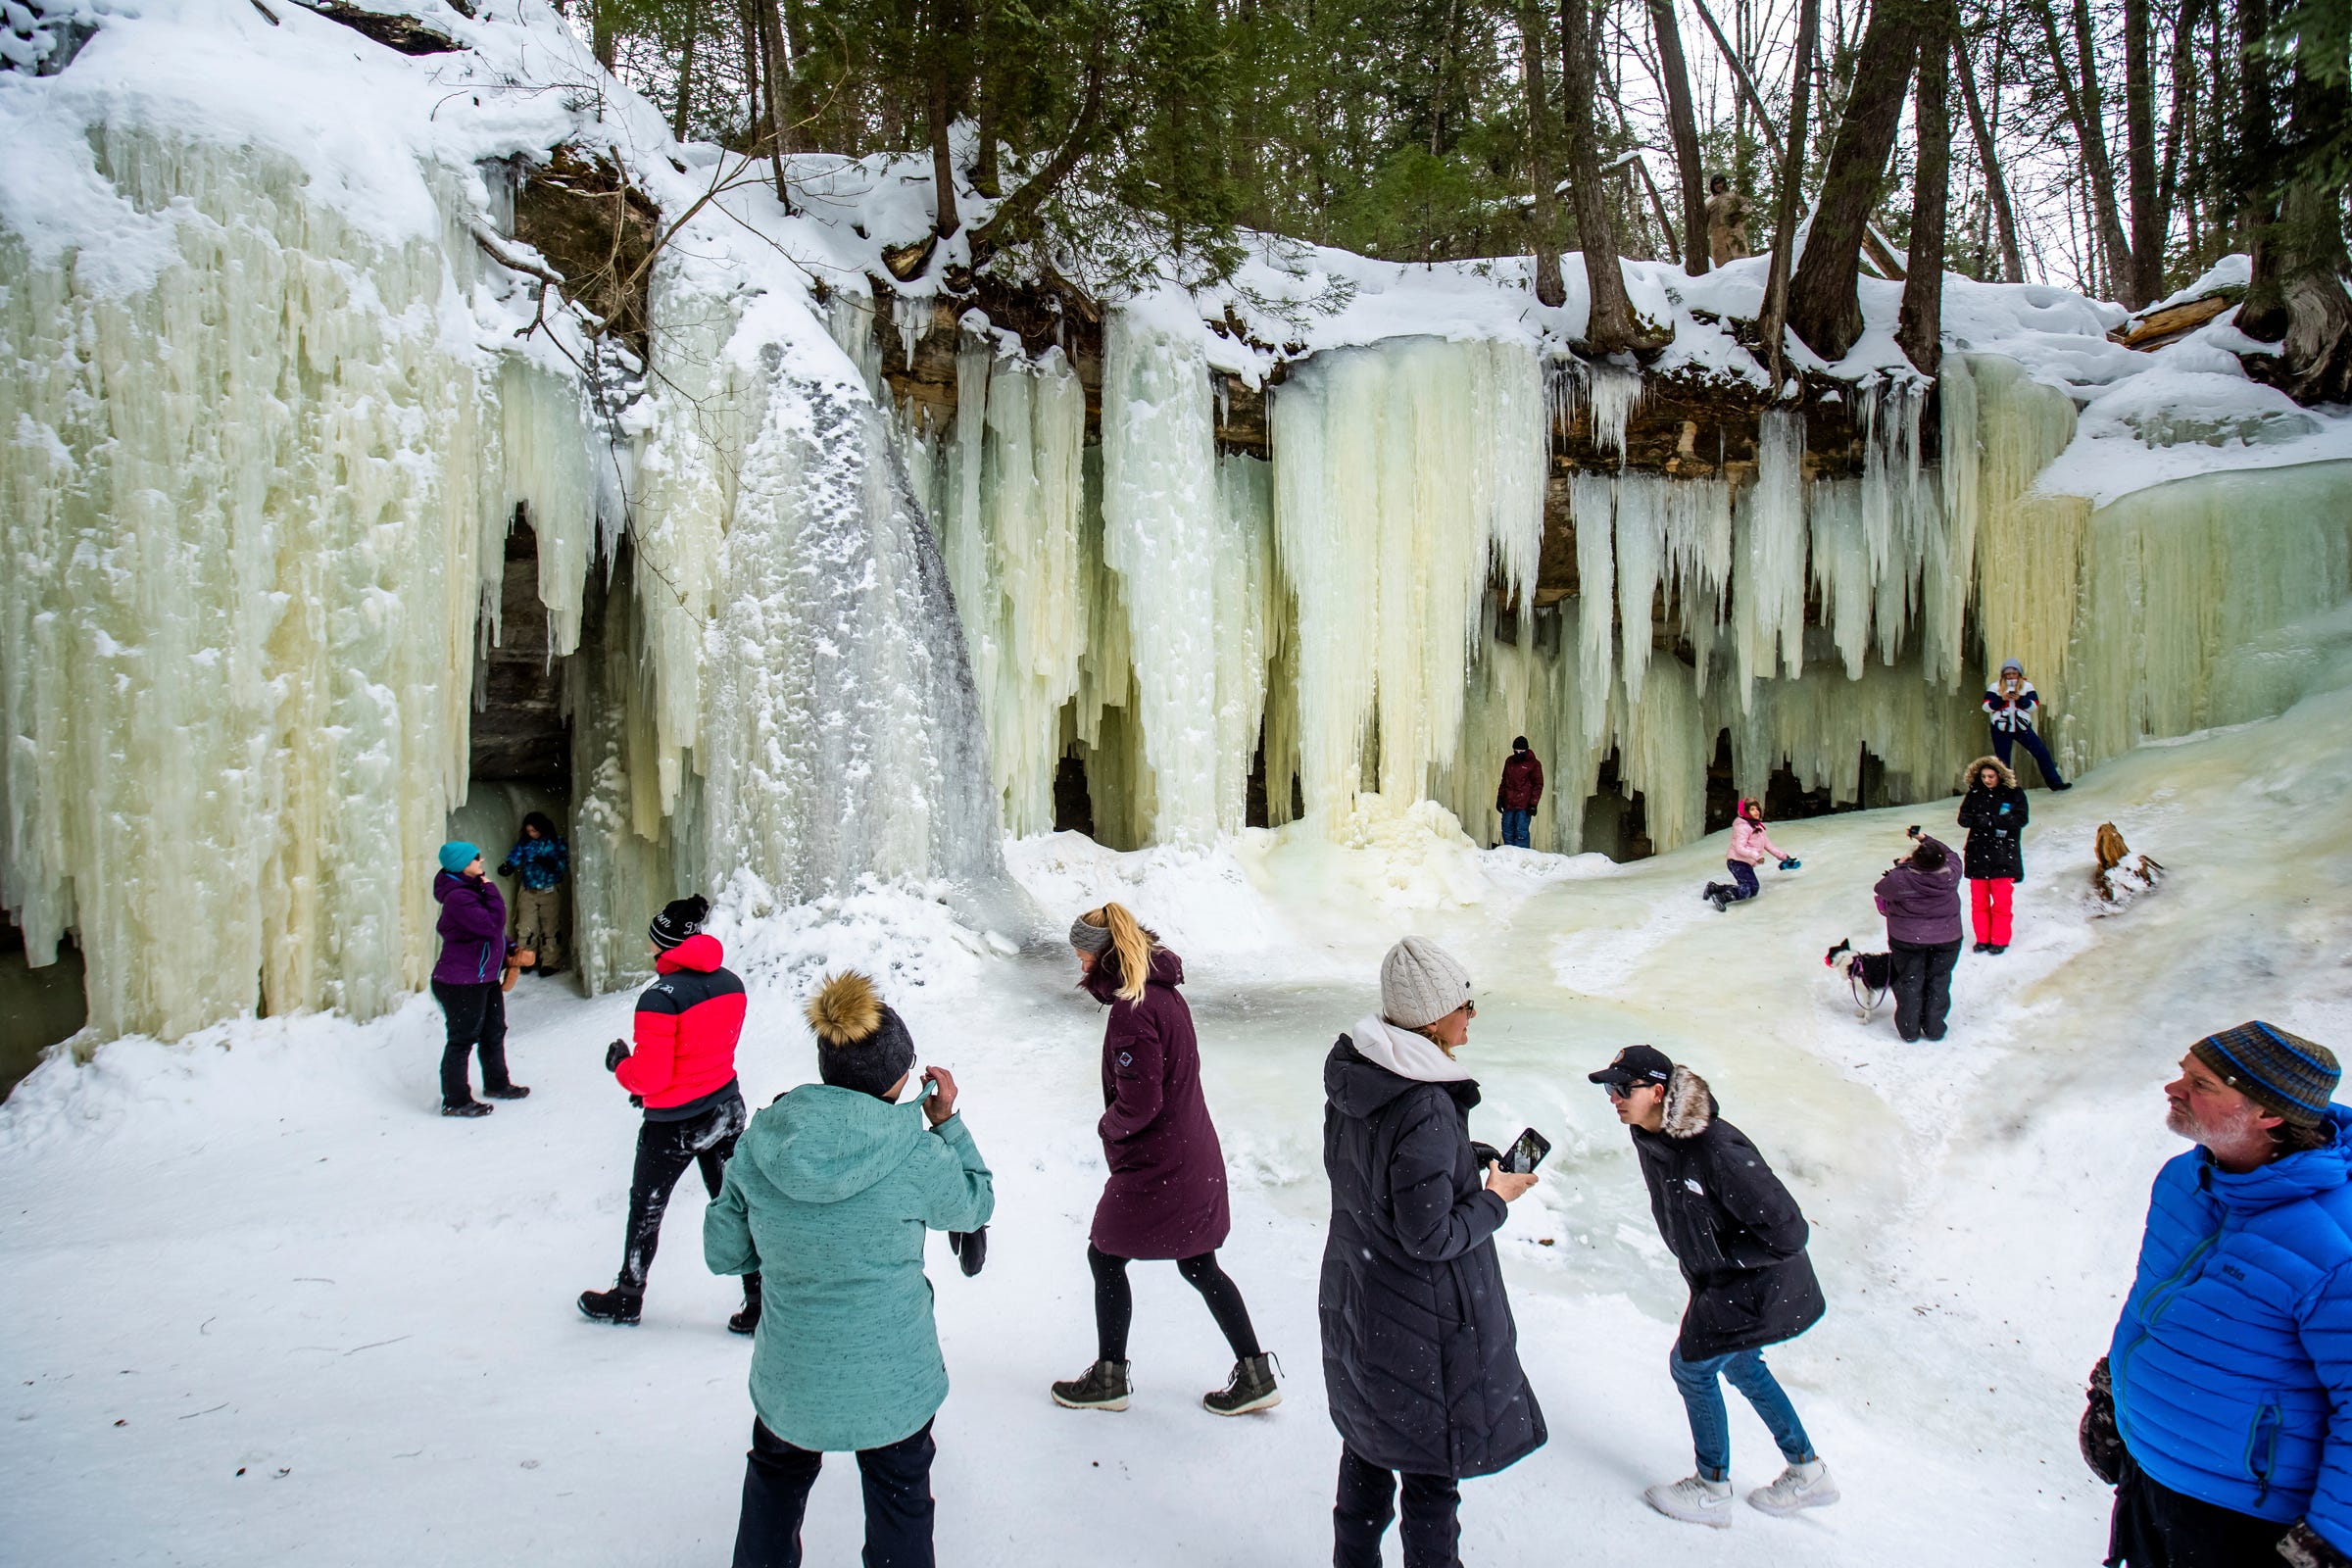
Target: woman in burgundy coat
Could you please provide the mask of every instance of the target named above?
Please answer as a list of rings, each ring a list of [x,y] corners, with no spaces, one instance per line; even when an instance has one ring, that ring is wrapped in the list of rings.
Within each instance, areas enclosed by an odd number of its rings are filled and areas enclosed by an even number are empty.
[[[1099,1358],[1081,1378],[1053,1384],[1053,1398],[1064,1407],[1124,1410],[1130,1398],[1126,1346],[1133,1307],[1126,1267],[1130,1259],[1176,1259],[1181,1276],[1201,1294],[1237,1358],[1226,1388],[1204,1395],[1202,1404],[1215,1414],[1238,1415],[1280,1403],[1270,1357],[1258,1346],[1240,1291],[1218,1265],[1215,1253],[1231,1228],[1220,1145],[1201,1091],[1199,1052],[1190,1010],[1177,989],[1184,981],[1181,960],[1115,902],[1078,916],[1069,935],[1082,968],[1081,988],[1108,1008],[1102,1068],[1105,1111],[1098,1124],[1110,1173],[1090,1233],[1089,1260],[1095,1283]]]

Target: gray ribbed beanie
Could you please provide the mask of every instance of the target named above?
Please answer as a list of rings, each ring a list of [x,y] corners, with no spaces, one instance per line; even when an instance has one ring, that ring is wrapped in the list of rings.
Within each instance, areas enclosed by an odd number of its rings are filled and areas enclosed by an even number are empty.
[[[1388,1021],[1405,1028],[1423,1028],[1459,1008],[1471,1000],[1471,979],[1462,965],[1444,950],[1420,937],[1408,936],[1397,942],[1384,957],[1381,972],[1383,1015]]]

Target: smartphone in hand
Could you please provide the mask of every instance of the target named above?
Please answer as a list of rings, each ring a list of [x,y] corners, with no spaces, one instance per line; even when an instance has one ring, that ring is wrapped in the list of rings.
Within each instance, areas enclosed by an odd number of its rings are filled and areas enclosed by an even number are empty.
[[[1514,1174],[1533,1174],[1550,1151],[1551,1145],[1536,1130],[1531,1127],[1525,1129],[1501,1159],[1502,1171]]]

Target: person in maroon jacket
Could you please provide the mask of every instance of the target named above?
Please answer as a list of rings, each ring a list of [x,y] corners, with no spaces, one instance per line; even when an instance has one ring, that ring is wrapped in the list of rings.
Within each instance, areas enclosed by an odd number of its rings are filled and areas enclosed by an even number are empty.
[[[578,1310],[593,1320],[624,1324],[640,1322],[646,1283],[669,1196],[689,1165],[699,1165],[705,1186],[714,1200],[720,1191],[724,1165],[748,1120],[733,1062],[748,1002],[742,981],[723,966],[722,944],[701,930],[710,910],[709,901],[698,896],[667,904],[649,925],[657,977],[638,1000],[633,1025],[634,1049],[616,1040],[608,1050],[607,1066],[645,1113],[638,1140],[621,1267],[612,1290],[582,1293]],[[760,1311],[760,1278],[745,1275],[746,1305],[728,1321],[734,1333],[753,1333]]]
[[[1524,849],[1530,848],[1531,818],[1541,800],[1544,784],[1544,772],[1540,761],[1532,753],[1526,736],[1518,736],[1512,742],[1512,754],[1503,765],[1496,795],[1496,807],[1500,819],[1503,844]]]
[[[1098,1357],[1085,1375],[1053,1384],[1053,1398],[1064,1407],[1124,1410],[1129,1398],[1127,1341],[1133,1308],[1127,1266],[1130,1259],[1174,1259],[1183,1278],[1201,1294],[1237,1359],[1226,1388],[1203,1396],[1203,1407],[1222,1415],[1238,1415],[1280,1403],[1271,1358],[1258,1345],[1243,1298],[1214,1255],[1230,1230],[1226,1177],[1220,1145],[1201,1091],[1199,1051],[1191,1015],[1180,994],[1182,963],[1115,902],[1077,917],[1069,936],[1082,967],[1081,988],[1109,1008],[1101,1069],[1106,1109],[1098,1124],[1110,1171],[1091,1231],[1088,1256],[1095,1283]]]
[[[1906,830],[1916,846],[1878,881],[1874,889],[1877,904],[1886,920],[1897,1032],[1904,1041],[1944,1039],[1950,1000],[1950,983],[1962,936],[1960,898],[1961,862],[1946,847],[1915,825]]]

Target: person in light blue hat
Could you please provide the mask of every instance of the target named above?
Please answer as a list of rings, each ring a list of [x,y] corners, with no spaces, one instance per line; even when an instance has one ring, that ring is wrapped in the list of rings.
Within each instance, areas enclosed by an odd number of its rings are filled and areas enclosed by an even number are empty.
[[[471,1097],[467,1076],[468,1057],[479,1052],[484,1096],[492,1100],[520,1100],[530,1092],[510,1080],[505,1054],[504,988],[529,956],[517,953],[506,937],[506,908],[497,885],[485,874],[480,850],[469,842],[451,841],[440,848],[432,894],[441,907],[437,928],[444,945],[429,984],[446,1016],[447,1036],[441,1071],[443,1116],[475,1117],[488,1114],[492,1106]]]

